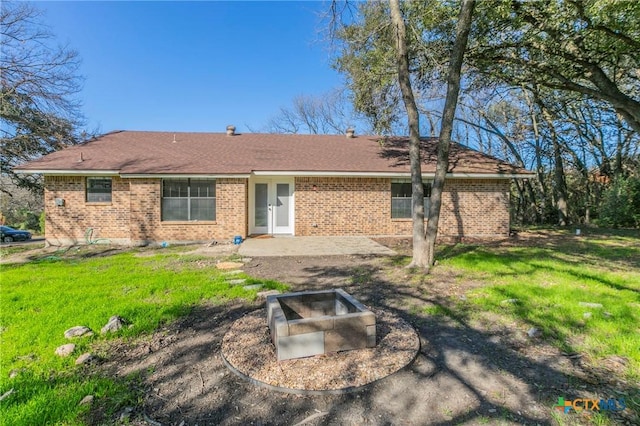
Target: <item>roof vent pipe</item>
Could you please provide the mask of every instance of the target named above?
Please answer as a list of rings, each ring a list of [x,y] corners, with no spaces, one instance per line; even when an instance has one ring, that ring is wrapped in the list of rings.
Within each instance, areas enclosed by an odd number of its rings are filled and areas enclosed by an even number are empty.
[[[235,134],[235,130],[236,130],[235,126],[231,125],[228,125],[226,128],[226,132],[227,136],[234,136]]]
[[[346,137],[349,138],[354,138],[355,136],[355,130],[352,128],[347,128],[346,131]]]

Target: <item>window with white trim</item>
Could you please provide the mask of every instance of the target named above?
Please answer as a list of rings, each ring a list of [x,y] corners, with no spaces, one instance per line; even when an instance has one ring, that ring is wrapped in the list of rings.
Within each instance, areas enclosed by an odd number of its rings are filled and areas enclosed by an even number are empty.
[[[108,203],[112,201],[112,177],[87,177],[86,184],[86,201],[89,203]]]
[[[412,185],[410,181],[406,180],[391,181],[391,218],[395,219],[406,218],[412,218],[412,213],[411,205],[412,203]],[[431,191],[431,182],[427,183],[423,183],[425,217],[427,213],[429,206]]]
[[[185,178],[181,179],[163,179],[162,186],[162,204],[161,209],[162,221],[215,221],[216,217],[216,189],[215,180],[211,179],[200,179]]]

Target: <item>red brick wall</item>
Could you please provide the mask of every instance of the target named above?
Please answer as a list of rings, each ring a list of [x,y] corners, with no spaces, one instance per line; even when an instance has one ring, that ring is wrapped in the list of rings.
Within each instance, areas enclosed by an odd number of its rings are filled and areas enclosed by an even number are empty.
[[[127,243],[129,238],[129,199],[130,195],[129,182],[118,177],[112,177],[112,203],[87,203],[85,190],[86,186],[86,177],[66,176],[46,176],[44,197],[45,209],[45,235],[48,242],[56,245],[61,244],[66,245],[85,242],[85,233],[88,228],[94,228],[92,239],[108,238],[113,242],[119,244]],[[55,206],[56,197],[64,200],[64,206]]]
[[[85,198],[86,177],[45,176],[46,239],[53,244],[69,244],[83,242],[87,228],[94,228],[93,238],[106,238],[116,244],[143,244],[154,242],[229,240],[236,235],[247,236],[247,179],[222,178],[216,180],[216,222],[161,222],[161,179],[124,179],[113,177],[112,203],[86,203]],[[391,219],[391,180],[387,178],[322,178],[300,177],[295,180],[295,222],[296,235],[390,235],[411,236],[411,219]],[[509,234],[509,180],[491,180],[453,179],[446,182],[439,228],[440,237],[498,238]],[[55,206],[55,198],[65,199],[65,206]]]
[[[203,221],[165,222],[161,221],[161,179],[131,179],[131,222],[132,226],[131,239],[133,244],[145,244],[151,242],[205,241],[214,240],[231,240],[236,234],[246,238],[247,232],[247,212],[246,208],[247,196],[247,179],[216,179],[216,222],[210,222]]]
[[[295,199],[296,235],[395,235],[410,236],[412,228],[411,219],[391,219],[391,180],[387,178],[323,178],[301,177],[295,181]],[[509,188],[510,184],[508,180],[486,180],[456,179],[447,181],[444,192],[442,210],[439,226],[439,234],[443,237],[463,237],[494,238],[509,235]]]
[[[442,201],[442,213],[439,223],[439,231],[445,236],[479,238],[507,237],[510,230],[510,214],[509,210],[510,200],[510,181],[506,179],[487,179],[481,180],[463,179],[446,180]]]
[[[300,177],[295,179],[295,229],[297,235],[390,235],[395,234],[390,217],[391,213],[391,200],[389,179],[379,178],[314,178]]]
[[[216,222],[161,222],[161,179],[122,179],[118,177],[112,177],[112,203],[87,203],[85,199],[86,177],[52,176],[45,176],[45,208],[46,220],[45,235],[48,243],[65,245],[85,242],[85,231],[90,227],[94,229],[93,238],[106,238],[116,244],[144,244],[152,242],[162,242],[224,240],[230,240],[236,235],[246,236],[247,211],[246,207],[247,193],[247,179],[216,179]],[[61,207],[55,205],[55,198],[65,199],[65,205]]]

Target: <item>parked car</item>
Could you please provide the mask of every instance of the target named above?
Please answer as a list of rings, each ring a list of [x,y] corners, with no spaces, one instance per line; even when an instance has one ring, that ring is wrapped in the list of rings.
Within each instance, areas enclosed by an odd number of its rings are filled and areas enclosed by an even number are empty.
[[[7,242],[20,241],[24,241],[32,239],[32,234],[27,231],[17,230],[7,226],[0,226],[0,241]]]

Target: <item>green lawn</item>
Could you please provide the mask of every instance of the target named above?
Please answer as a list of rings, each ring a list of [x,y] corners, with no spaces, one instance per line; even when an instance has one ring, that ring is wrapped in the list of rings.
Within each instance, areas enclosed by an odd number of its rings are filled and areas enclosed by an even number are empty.
[[[543,337],[566,352],[587,355],[589,362],[596,366],[609,356],[620,356],[629,361],[623,377],[633,382],[640,380],[640,240],[636,234],[593,235],[576,238],[562,238],[546,244],[542,239],[540,246],[500,247],[472,246],[458,245],[447,253],[440,264],[455,270],[462,280],[478,280],[482,285],[468,294],[464,309],[467,315],[489,312],[500,315],[507,321],[516,321],[525,329],[536,326],[542,333]]]
[[[221,271],[215,269],[214,259],[164,251],[138,256],[134,251],[105,257],[89,257],[75,256],[68,258],[53,256],[23,265],[1,266],[0,323],[0,395],[13,389],[13,393],[0,403],[0,425],[81,424],[83,409],[77,404],[85,395],[93,394],[108,414],[140,397],[134,392],[136,376],[119,381],[97,375],[83,376],[74,364],[75,358],[95,343],[110,337],[100,336],[100,329],[112,315],[120,315],[133,325],[118,333],[119,337],[132,337],[151,332],[161,325],[188,313],[195,304],[218,303],[235,298],[254,299],[258,290],[249,291],[229,284]],[[68,342],[63,335],[65,330],[76,325],[87,325],[96,333],[92,338],[74,340],[77,346],[73,357],[61,358],[53,353],[57,347]],[[260,281],[267,288],[285,288],[278,283]],[[248,278],[246,284],[257,282],[242,274],[231,278]],[[13,370],[19,372],[15,378],[8,378]]]

